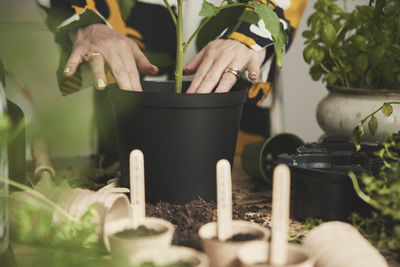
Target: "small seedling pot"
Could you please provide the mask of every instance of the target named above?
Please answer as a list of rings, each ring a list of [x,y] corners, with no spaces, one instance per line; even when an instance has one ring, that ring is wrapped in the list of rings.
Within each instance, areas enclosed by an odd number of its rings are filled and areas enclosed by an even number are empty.
[[[269,250],[269,244],[266,242],[258,241],[241,247],[238,252],[238,259],[241,267],[272,267],[277,265],[268,264],[269,258],[268,252]],[[304,248],[298,245],[289,244],[288,248],[287,259],[287,263],[283,265],[278,265],[284,267],[314,267],[314,259],[310,256],[308,251]]]
[[[263,181],[272,184],[272,173],[273,169],[276,165],[274,161],[276,156],[282,153],[286,153],[290,154],[295,152],[296,148],[304,144],[304,141],[299,137],[290,133],[281,133],[270,137],[270,138],[253,143],[245,146],[242,153],[241,160],[243,169],[249,176]]]
[[[138,252],[148,250],[157,250],[170,247],[174,232],[174,225],[167,221],[162,219],[150,217],[146,217],[143,224],[146,228],[160,232],[158,234],[140,237],[123,237],[116,235],[116,234],[125,230],[132,229],[132,224],[130,220],[121,220],[114,224],[109,224],[108,227],[112,227],[112,229],[107,229],[107,234],[106,239],[108,236],[109,247],[113,258],[129,259]]]
[[[165,266],[169,264],[173,264],[179,262],[189,264],[194,267],[209,267],[209,260],[206,254],[190,248],[179,246],[170,246],[172,247],[155,250],[144,250],[132,256],[129,260],[130,266],[139,266],[144,263],[152,263],[157,266]]]
[[[252,240],[244,241],[219,241],[217,238],[217,226],[216,222],[208,223],[200,227],[199,231],[199,235],[201,239],[204,250],[208,256],[210,260],[210,266],[215,267],[231,267],[238,266],[237,255],[239,248],[245,244],[248,244],[253,242],[262,240],[266,242],[266,241],[270,236],[270,231],[266,228],[254,223],[245,221],[233,220],[232,225],[233,236],[240,234],[253,234],[260,235],[260,237]]]

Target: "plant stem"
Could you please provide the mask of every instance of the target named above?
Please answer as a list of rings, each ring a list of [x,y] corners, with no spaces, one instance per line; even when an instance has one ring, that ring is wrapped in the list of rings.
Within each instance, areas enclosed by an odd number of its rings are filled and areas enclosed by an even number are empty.
[[[175,15],[168,1],[169,0],[163,0],[168,10],[175,25],[177,24],[176,16]]]
[[[369,118],[373,116],[383,108],[383,105],[371,113],[361,120],[361,123],[364,124]],[[390,104],[388,105],[396,104],[400,104],[400,102],[398,101],[392,101],[390,102],[386,102],[383,104]]]
[[[328,73],[332,72],[330,71],[329,70],[324,64],[320,63],[321,68]]]
[[[330,48],[328,49],[329,53],[329,54],[332,60],[338,69],[342,69],[341,68],[334,58],[333,55],[332,49]],[[342,86],[347,87],[349,87],[346,84],[346,83],[343,77],[340,77],[341,83],[342,81]]]
[[[175,93],[181,93],[182,91],[183,66],[184,48],[182,33],[182,10],[183,0],[178,0],[178,14],[176,26],[177,42],[177,56],[175,74]]]

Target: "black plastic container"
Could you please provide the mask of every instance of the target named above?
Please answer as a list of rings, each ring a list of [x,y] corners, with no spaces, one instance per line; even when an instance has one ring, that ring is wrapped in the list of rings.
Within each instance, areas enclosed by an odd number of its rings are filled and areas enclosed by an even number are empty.
[[[247,84],[237,85],[231,92],[225,93],[197,94],[177,94],[173,92],[174,82],[142,82],[144,93],[119,90],[114,83],[107,88],[112,103],[117,142],[118,152],[121,165],[121,185],[129,187],[129,152],[135,149],[143,150],[145,163],[146,201],[153,203],[162,201],[179,204],[183,204],[200,197],[206,200],[216,200],[216,164],[219,159],[228,159],[232,164],[234,155],[242,107],[247,98]],[[190,84],[184,82],[184,91]]]
[[[362,162],[366,154],[370,154],[378,147],[374,146],[363,145],[360,152],[355,151],[354,144],[347,140],[342,138],[330,138],[321,143],[311,143],[297,148],[297,151],[293,155],[283,154],[279,155],[276,163],[283,163],[288,164],[291,170],[292,184],[292,216],[297,219],[304,220],[309,217],[318,218],[325,220],[347,220],[351,212],[360,212],[368,210],[368,206],[358,197],[348,176],[350,170],[356,173],[365,172],[373,172],[372,167],[377,168],[380,166],[370,166],[373,161]]]

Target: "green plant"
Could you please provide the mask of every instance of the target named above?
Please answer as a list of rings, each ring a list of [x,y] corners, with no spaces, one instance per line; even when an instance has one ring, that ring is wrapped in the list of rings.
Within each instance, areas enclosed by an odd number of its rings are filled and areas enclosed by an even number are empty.
[[[345,87],[375,89],[400,89],[400,2],[396,0],[370,0],[369,5],[358,5],[353,12],[347,12],[336,4],[337,0],[318,0],[314,6],[315,12],[308,18],[307,23],[310,29],[303,32],[303,35],[306,39],[303,54],[304,60],[311,65],[310,73],[313,80],[321,79],[330,86],[334,85]]]
[[[367,225],[374,225],[384,231],[384,238],[389,238],[390,244],[386,245],[392,249],[400,250],[400,134],[389,134],[387,141],[382,143],[381,147],[378,151],[374,153],[380,160],[383,164],[377,176],[376,177],[368,173],[361,173],[358,177],[351,171],[349,175],[356,193],[362,200],[373,207],[380,215],[380,221],[364,221],[364,227],[371,228]],[[393,233],[387,237],[388,232]],[[353,220],[360,222],[353,217]],[[374,237],[377,237],[376,232]]]
[[[357,151],[361,148],[361,143],[362,137],[364,134],[364,129],[363,127],[364,123],[368,121],[368,127],[369,133],[373,136],[374,136],[378,128],[378,121],[375,115],[380,111],[387,117],[391,116],[393,112],[393,104],[397,104],[396,105],[400,104],[400,102],[398,101],[392,101],[390,102],[386,102],[380,107],[371,113],[361,120],[357,126],[353,131],[351,137],[356,147]]]
[[[259,19],[263,19],[266,28],[269,30],[274,41],[274,47],[277,59],[277,63],[280,67],[282,60],[282,53],[284,45],[288,42],[288,38],[281,22],[271,6],[266,4],[260,3],[263,1],[251,0],[244,3],[236,3],[232,0],[222,0],[219,6],[216,6],[206,0],[204,0],[199,15],[205,18],[199,26],[190,37],[187,41],[183,41],[182,36],[182,12],[183,0],[177,0],[177,16],[176,16],[167,0],[163,0],[176,26],[177,38],[177,54],[175,74],[175,93],[181,93],[182,89],[183,61],[184,53],[191,42],[200,31],[211,19],[219,14],[223,10],[230,8],[250,8],[250,11],[245,9],[239,19],[239,22],[243,21],[251,23],[258,23]],[[269,0],[265,2],[269,3]]]

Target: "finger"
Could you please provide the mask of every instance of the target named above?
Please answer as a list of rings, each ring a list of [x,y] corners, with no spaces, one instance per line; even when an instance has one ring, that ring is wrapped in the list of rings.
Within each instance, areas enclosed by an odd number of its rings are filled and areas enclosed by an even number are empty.
[[[109,49],[111,50],[107,50],[103,51],[104,56],[111,71],[120,89],[127,90],[132,90],[128,73],[124,64],[121,59],[119,55],[116,51]]]
[[[124,54],[120,53],[120,57],[124,64],[126,68],[128,75],[131,88],[132,91],[142,91],[142,88],[140,82],[140,78],[139,74],[133,53],[131,50],[126,54]]]
[[[134,57],[136,61],[137,68],[139,69],[141,73],[149,75],[153,75],[157,74],[159,70],[156,66],[152,65],[150,61],[148,59],[136,44],[133,43],[132,48],[132,50]]]
[[[96,88],[100,90],[103,90],[106,86],[106,77],[104,69],[104,59],[102,55],[100,54],[95,54],[89,57],[89,63],[94,79],[94,83]]]
[[[213,64],[214,59],[213,61],[212,57],[204,57],[204,58],[201,62],[200,66],[199,66],[193,79],[187,91],[187,93],[195,93],[209,70]]]
[[[217,87],[215,91],[217,93],[222,93],[230,91],[233,86],[236,82],[237,81],[237,77],[233,73],[229,72],[224,72]],[[245,65],[244,58],[237,58],[228,65],[233,69],[237,69],[241,71],[243,70]]]
[[[224,73],[224,71],[227,67],[227,62],[229,62],[230,61],[225,58],[227,57],[222,57],[215,62],[211,69],[209,69],[209,70],[201,83],[198,87],[196,93],[209,93],[213,91],[213,90],[217,85],[221,78],[221,77]]]
[[[246,68],[248,72],[248,78],[254,81],[255,80],[259,79],[260,73],[260,64],[255,60],[250,60],[246,67]]]
[[[203,49],[198,53],[197,53],[195,57],[190,60],[184,67],[183,70],[183,74],[186,75],[190,75],[196,72],[202,60],[205,53],[205,49]]]
[[[72,52],[70,56],[64,69],[64,76],[70,77],[73,76],[76,71],[76,70],[80,63],[81,64],[86,53],[86,51],[81,47],[75,47]]]

